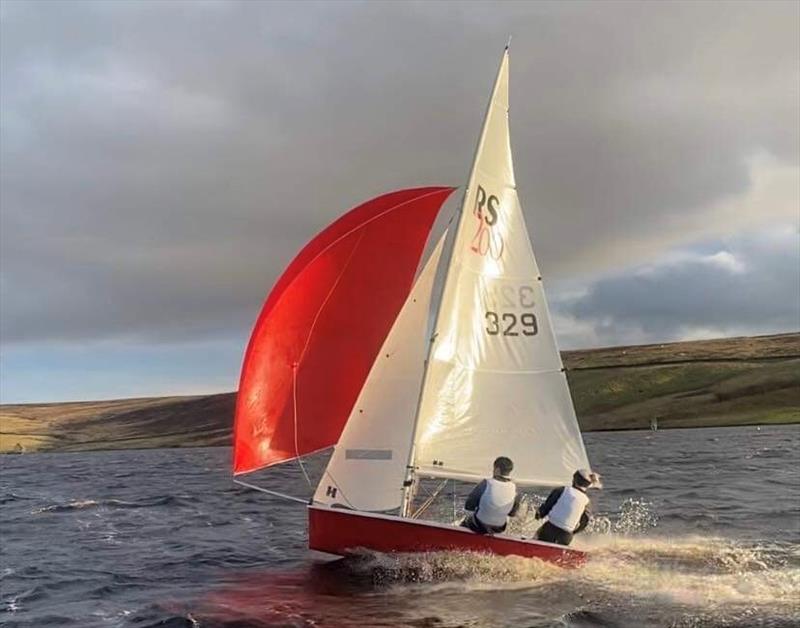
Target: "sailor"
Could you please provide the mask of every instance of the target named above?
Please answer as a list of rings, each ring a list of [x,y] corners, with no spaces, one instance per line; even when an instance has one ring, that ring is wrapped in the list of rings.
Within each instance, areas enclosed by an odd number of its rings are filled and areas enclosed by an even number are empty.
[[[544,541],[567,546],[572,542],[573,535],[585,529],[591,519],[588,510],[590,501],[586,492],[590,487],[602,488],[599,475],[588,470],[582,469],[575,472],[573,476],[572,486],[559,488],[552,491],[546,500],[536,511],[535,518],[539,519],[547,517],[547,521],[540,527],[537,533],[537,539]]]
[[[507,518],[516,516],[520,503],[520,496],[517,492],[516,486],[510,478],[513,467],[513,463],[509,458],[501,456],[494,461],[492,478],[482,480],[471,492],[467,498],[464,509],[469,512],[460,525],[480,534],[491,534],[503,532],[507,524]]]

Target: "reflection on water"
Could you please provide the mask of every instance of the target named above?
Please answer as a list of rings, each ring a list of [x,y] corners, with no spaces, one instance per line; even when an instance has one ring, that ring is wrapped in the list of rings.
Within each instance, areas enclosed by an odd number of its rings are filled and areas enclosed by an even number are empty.
[[[419,628],[522,626],[640,626],[703,627],[796,626],[800,615],[800,540],[796,456],[800,428],[780,428],[591,434],[586,439],[594,465],[604,473],[607,489],[593,496],[595,519],[588,534],[577,537],[576,545],[590,552],[590,562],[580,570],[565,570],[537,560],[452,553],[389,556],[369,553],[328,563],[313,563],[305,548],[305,512],[302,506],[272,500],[229,484],[227,449],[3,457],[0,461],[2,564],[0,568],[0,622],[10,627],[55,625],[141,627],[411,626]],[[272,470],[259,480],[296,495],[309,490],[296,468]],[[468,486],[459,486],[454,497],[446,491],[426,515],[441,521],[455,521]],[[531,513],[545,494],[531,494],[511,531],[531,535],[538,525]]]
[[[302,626],[322,625],[359,626],[369,617],[369,625],[393,626],[401,625],[472,626],[520,625],[533,626],[574,625],[671,625],[747,626],[757,620],[759,625],[790,626],[800,617],[800,557],[795,549],[779,545],[764,547],[707,538],[660,539],[593,535],[588,541],[593,557],[583,570],[564,570],[539,560],[454,553],[411,554],[396,556],[368,554],[280,574],[253,571],[224,586],[193,609],[193,617],[202,624],[221,625],[256,617],[269,627],[296,620]],[[419,613],[421,599],[433,615],[426,617]]]

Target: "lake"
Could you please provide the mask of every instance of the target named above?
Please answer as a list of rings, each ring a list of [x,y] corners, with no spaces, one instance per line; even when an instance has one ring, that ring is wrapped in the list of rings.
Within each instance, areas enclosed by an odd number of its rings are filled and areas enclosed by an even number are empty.
[[[223,448],[0,456],[0,623],[6,626],[154,627],[405,626],[420,628],[576,626],[787,627],[800,625],[800,425],[685,430],[590,433],[583,436],[594,467],[604,475],[605,490],[592,493],[595,518],[589,533],[576,537],[575,546],[590,550],[591,561],[580,570],[565,570],[534,560],[454,554],[389,556],[367,555],[326,563],[317,562],[306,552],[305,507],[233,486],[229,470],[230,450]],[[294,462],[249,477],[263,486],[306,498],[312,492]],[[444,490],[428,515],[444,522],[458,517],[468,486]],[[524,508],[513,529],[530,532],[538,525]],[[324,459],[309,461],[311,477],[318,477]],[[526,505],[538,504],[547,492],[531,492]]]

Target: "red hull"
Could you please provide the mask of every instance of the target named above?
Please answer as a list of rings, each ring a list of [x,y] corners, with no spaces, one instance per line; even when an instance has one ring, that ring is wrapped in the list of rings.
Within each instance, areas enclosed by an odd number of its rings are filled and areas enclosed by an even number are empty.
[[[495,554],[503,556],[513,555],[529,558],[536,558],[568,567],[582,566],[588,558],[584,552],[544,542],[501,535],[478,535],[464,528],[391,516],[347,510],[333,509],[322,506],[309,506],[309,549],[344,556],[360,548],[386,553],[444,551],[466,551]]]

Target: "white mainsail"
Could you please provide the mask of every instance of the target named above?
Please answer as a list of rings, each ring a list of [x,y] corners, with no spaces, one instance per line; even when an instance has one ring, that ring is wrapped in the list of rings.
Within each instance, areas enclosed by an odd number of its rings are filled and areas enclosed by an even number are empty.
[[[514,479],[521,484],[547,486],[567,483],[575,469],[589,467],[552,327],[537,266],[516,191],[508,127],[508,53],[506,49],[498,73],[462,207],[447,272],[417,416],[412,463],[418,475],[471,480],[481,479],[491,472],[492,459],[503,454],[515,461]]]
[[[314,496],[314,502],[368,511],[385,511],[400,507],[409,449],[412,441],[413,419],[418,402],[427,345],[425,341],[432,288],[446,235],[440,239],[424,267],[389,333],[367,378]]]

